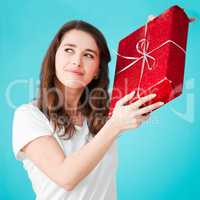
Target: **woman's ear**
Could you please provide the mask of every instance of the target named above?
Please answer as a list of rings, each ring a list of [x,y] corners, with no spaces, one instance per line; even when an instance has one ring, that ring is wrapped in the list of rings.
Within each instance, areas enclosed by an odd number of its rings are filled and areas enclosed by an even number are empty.
[[[99,77],[99,69],[98,69],[94,76],[94,79],[98,79]]]
[[[94,79],[97,80],[98,78],[98,74],[95,74]]]

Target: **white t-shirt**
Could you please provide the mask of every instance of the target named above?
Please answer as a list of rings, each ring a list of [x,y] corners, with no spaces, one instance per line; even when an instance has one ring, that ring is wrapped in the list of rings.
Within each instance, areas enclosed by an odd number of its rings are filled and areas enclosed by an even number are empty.
[[[63,150],[66,156],[75,151],[79,149],[89,141],[93,138],[89,132],[86,117],[82,127],[76,125],[76,133],[71,139],[67,140],[63,140],[58,137],[59,133],[53,134],[53,126],[42,112],[32,103],[24,104],[17,108],[14,114],[13,125],[13,151],[15,156],[18,160],[22,161],[24,167],[32,184],[33,189],[36,194],[36,200],[116,200],[116,179],[117,157],[117,145],[116,141],[113,143],[102,159],[89,175],[84,178],[72,191],[68,191],[58,185],[54,182],[37,167],[30,159],[26,158],[22,151],[20,151],[23,147],[31,141],[41,136],[48,135],[53,135],[56,139]]]

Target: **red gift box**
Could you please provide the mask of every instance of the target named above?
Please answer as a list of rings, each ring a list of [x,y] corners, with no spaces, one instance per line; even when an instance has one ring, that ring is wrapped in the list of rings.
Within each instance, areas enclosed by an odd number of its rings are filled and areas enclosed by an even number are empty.
[[[177,6],[173,6],[154,19],[124,38],[119,43],[117,61],[116,65],[114,82],[109,110],[109,115],[111,115],[117,101],[124,96],[134,90],[136,91],[136,96],[127,104],[134,102],[143,96],[152,93],[156,93],[158,96],[143,106],[159,101],[166,103],[179,96],[182,92],[184,73],[185,57],[185,53],[187,38],[189,19],[183,10]]]

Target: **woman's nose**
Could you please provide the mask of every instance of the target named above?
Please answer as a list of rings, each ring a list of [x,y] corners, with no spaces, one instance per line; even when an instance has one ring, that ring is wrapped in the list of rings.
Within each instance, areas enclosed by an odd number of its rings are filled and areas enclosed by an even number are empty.
[[[72,59],[72,64],[76,66],[80,66],[81,62],[81,57],[78,55],[74,55]]]

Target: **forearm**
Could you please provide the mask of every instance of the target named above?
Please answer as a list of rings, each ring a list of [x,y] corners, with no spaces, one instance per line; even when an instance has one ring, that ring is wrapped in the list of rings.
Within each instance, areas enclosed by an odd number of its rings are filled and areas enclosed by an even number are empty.
[[[113,127],[112,123],[109,119],[106,123],[98,133],[89,143],[84,146],[79,150],[66,157],[64,161],[63,160],[62,169],[63,171],[67,172],[66,184],[68,188],[72,189],[85,177],[94,169],[103,157],[116,138],[118,134],[118,130],[114,127]]]

